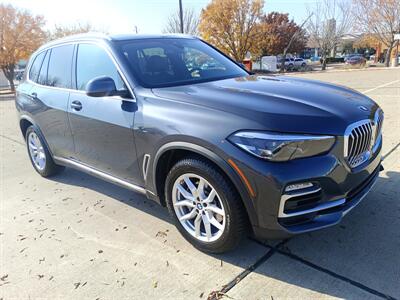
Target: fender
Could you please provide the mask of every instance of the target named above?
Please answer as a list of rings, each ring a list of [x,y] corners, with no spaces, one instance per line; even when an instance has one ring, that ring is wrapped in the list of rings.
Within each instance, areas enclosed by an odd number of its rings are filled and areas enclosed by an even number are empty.
[[[244,205],[247,211],[250,221],[253,225],[253,226],[258,224],[257,216],[254,205],[248,192],[244,185],[239,176],[227,162],[219,156],[210,150],[204,147],[199,145],[186,142],[169,142],[158,149],[155,156],[153,160],[152,169],[152,190],[157,191],[156,186],[156,171],[159,159],[166,151],[174,149],[187,150],[197,153],[215,163],[225,174],[232,182],[237,189],[240,195]]]
[[[52,158],[54,159],[53,156],[53,154],[40,128],[37,124],[29,115],[23,114],[22,116],[21,114],[19,121],[19,125],[21,125],[21,121],[24,120],[29,121],[33,126],[42,140],[44,141],[45,145],[47,148]],[[25,141],[25,137],[24,135],[24,139]]]

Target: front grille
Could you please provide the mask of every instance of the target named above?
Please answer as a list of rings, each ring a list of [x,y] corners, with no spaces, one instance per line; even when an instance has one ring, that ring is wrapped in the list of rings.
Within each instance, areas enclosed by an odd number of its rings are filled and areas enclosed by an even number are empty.
[[[355,168],[363,163],[371,157],[371,153],[375,145],[378,141],[381,134],[382,127],[383,121],[383,113],[380,109],[376,112],[374,120],[367,120],[359,122],[350,126],[350,130],[346,136],[347,140],[345,143],[347,143],[346,147],[345,156],[350,167]]]

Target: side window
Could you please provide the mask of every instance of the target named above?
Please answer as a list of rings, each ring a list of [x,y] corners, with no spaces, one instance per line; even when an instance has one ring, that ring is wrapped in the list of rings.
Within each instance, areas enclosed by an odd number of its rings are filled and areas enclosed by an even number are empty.
[[[48,66],[49,62],[50,52],[52,51],[48,50],[46,54],[40,70],[39,76],[37,82],[38,83],[42,85],[46,85],[47,79]]]
[[[30,68],[29,73],[29,79],[34,82],[37,82],[38,77],[39,73],[42,63],[43,59],[45,55],[46,51],[44,51],[42,52],[36,56]]]
[[[77,59],[76,68],[76,74],[77,90],[85,90],[87,83],[91,80],[97,77],[102,76],[107,76],[113,79],[115,82],[117,90],[126,90],[126,87],[123,82],[120,76],[116,67],[111,59],[105,50],[96,45],[92,44],[80,44],[78,47]]]
[[[48,66],[47,85],[50,86],[64,88],[71,88],[71,69],[73,52],[74,46],[72,45],[66,45],[57,47],[51,49],[49,65]]]

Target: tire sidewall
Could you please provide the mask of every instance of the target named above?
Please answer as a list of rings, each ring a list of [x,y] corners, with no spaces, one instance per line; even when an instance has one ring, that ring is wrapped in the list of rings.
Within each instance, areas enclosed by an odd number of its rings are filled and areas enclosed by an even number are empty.
[[[226,189],[220,186],[222,182],[227,180],[219,173],[214,173],[220,178],[215,178],[208,173],[206,169],[207,167],[200,162],[195,160],[192,161],[196,163],[190,165],[180,162],[171,169],[166,179],[165,194],[166,203],[170,214],[173,219],[175,225],[183,236],[187,240],[197,248],[210,252],[214,252],[214,249],[221,248],[225,243],[234,229],[232,219],[234,216],[234,212],[227,198],[228,197]],[[186,173],[192,173],[200,176],[206,179],[216,190],[225,209],[225,227],[224,231],[219,239],[213,242],[204,242],[197,239],[187,232],[178,219],[175,212],[172,201],[172,189],[177,178]]]

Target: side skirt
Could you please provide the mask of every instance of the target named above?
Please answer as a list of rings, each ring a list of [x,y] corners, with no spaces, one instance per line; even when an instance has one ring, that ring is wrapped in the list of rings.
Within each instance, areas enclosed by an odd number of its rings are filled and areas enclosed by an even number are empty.
[[[146,189],[142,187],[133,184],[111,175],[103,172],[74,160],[54,156],[53,158],[56,164],[58,164],[73,168],[84,172],[104,180],[109,182],[115,184],[136,192],[146,195]]]

